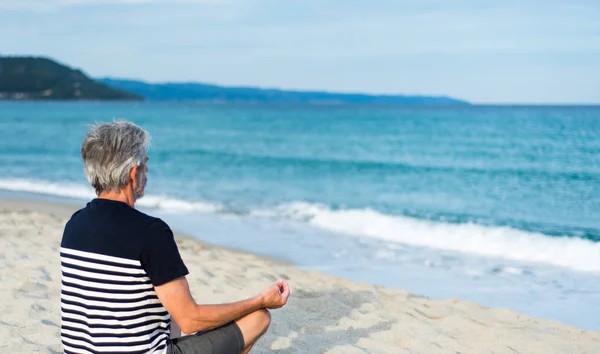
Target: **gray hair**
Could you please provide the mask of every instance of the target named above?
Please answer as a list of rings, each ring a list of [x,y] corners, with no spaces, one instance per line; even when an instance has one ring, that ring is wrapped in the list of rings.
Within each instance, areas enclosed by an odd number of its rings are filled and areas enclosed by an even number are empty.
[[[89,130],[82,143],[81,152],[84,164],[86,177],[94,188],[97,195],[111,191],[118,192],[128,184],[130,179],[129,175],[131,168],[144,162],[150,143],[150,135],[140,127],[130,122],[120,120],[112,123],[98,123]]]

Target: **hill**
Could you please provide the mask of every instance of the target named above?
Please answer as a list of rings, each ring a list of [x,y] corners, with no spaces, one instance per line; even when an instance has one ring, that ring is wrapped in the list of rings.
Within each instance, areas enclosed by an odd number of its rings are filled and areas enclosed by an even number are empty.
[[[141,96],[110,87],[104,84],[95,81],[79,70],[70,68],[51,59],[40,57],[0,57],[0,99],[65,100],[142,100]]]
[[[178,101],[187,100],[217,102],[260,102],[283,103],[346,103],[369,104],[424,104],[447,105],[468,104],[468,102],[443,96],[420,96],[352,94],[323,92],[295,91],[246,87],[229,87],[200,83],[168,83],[152,84],[140,81],[104,78],[97,80],[111,87],[135,93],[149,100],[162,101]]]

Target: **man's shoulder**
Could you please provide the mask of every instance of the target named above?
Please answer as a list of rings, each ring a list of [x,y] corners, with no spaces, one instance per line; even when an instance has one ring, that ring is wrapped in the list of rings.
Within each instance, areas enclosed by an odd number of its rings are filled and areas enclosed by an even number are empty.
[[[166,222],[159,218],[150,215],[134,208],[127,207],[117,211],[113,211],[109,213],[102,212],[98,213],[90,209],[89,203],[87,206],[75,212],[67,222],[64,229],[63,237],[69,234],[95,233],[100,230],[111,233],[125,234],[130,236],[136,234],[142,237],[149,233],[164,232],[164,231],[171,232],[170,228]]]
[[[143,238],[147,238],[149,234],[167,234],[172,233],[172,231],[167,223],[158,217],[152,216],[132,207],[130,213],[128,217],[132,223],[137,224],[137,229],[142,232]]]
[[[152,224],[158,221],[163,221],[160,218],[152,216],[135,208],[131,208],[131,213],[132,217],[134,217],[140,220],[142,220],[148,223],[148,224]]]
[[[160,229],[170,229],[169,225],[164,221],[160,218],[145,213],[137,209],[132,208],[132,212],[135,216],[137,218],[147,226],[146,230],[151,229],[159,228]]]
[[[77,221],[77,219],[81,218],[85,212],[86,208],[84,207],[74,212],[71,216],[67,222],[65,226],[65,229],[69,228],[73,223]]]

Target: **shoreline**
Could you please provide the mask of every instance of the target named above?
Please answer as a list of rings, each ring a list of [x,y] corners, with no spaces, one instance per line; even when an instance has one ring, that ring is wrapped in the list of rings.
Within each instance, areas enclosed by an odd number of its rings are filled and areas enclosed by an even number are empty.
[[[44,198],[38,200],[16,197],[5,197],[0,194],[0,210],[7,209],[7,205],[15,207],[17,211],[29,211],[52,215],[55,217],[68,220],[74,212],[84,207],[87,201],[82,201],[82,205],[77,205],[73,203],[49,201]],[[172,229],[174,235],[177,240],[190,240],[199,243],[208,248],[221,248],[231,252],[243,254],[251,254],[269,261],[275,263],[291,266],[296,266],[291,262],[266,255],[260,255],[231,247],[219,245],[215,245],[197,238],[184,232],[179,231],[176,229]]]
[[[252,353],[388,353],[411,352],[424,353],[451,352],[474,353],[487,352],[512,353],[516,352],[537,353],[594,352],[600,345],[600,332],[588,331],[554,321],[537,319],[510,310],[487,308],[471,302],[454,299],[431,299],[402,290],[394,290],[343,279],[315,271],[301,270],[289,263],[233,249],[211,245],[176,232],[176,239],[182,256],[190,271],[188,278],[195,298],[199,303],[218,303],[236,301],[255,294],[278,278],[287,278],[293,293],[286,308],[272,311],[273,324],[263,339],[258,342]],[[9,340],[0,346],[1,352],[60,352],[60,310],[59,306],[60,270],[57,253],[64,223],[78,207],[53,202],[0,197],[0,310],[4,314],[0,323],[0,335]]]

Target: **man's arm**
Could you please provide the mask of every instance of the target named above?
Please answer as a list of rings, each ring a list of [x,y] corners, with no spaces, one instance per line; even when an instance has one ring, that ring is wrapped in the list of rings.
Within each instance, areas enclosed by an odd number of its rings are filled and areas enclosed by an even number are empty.
[[[168,283],[154,287],[157,295],[162,304],[171,315],[172,319],[178,324],[185,333],[194,333],[200,330],[205,330],[219,327],[253,312],[263,308],[278,308],[286,304],[290,292],[286,282],[281,280],[257,296],[241,301],[227,304],[209,305],[200,305],[195,302],[190,292],[188,283],[186,277],[180,277]]]

